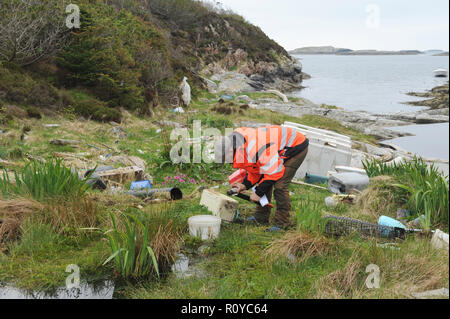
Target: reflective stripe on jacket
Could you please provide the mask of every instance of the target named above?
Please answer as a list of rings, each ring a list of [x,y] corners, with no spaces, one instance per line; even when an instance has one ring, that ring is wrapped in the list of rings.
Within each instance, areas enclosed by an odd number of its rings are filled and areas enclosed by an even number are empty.
[[[283,177],[285,171],[284,160],[296,155],[308,146],[309,142],[304,135],[294,129],[283,126],[270,126],[256,129],[248,128],[240,128],[234,131],[244,138],[244,144],[236,149],[233,164],[234,168],[241,168],[247,170],[247,176],[244,182],[247,189],[258,183],[256,190],[257,196],[263,196],[274,183]]]

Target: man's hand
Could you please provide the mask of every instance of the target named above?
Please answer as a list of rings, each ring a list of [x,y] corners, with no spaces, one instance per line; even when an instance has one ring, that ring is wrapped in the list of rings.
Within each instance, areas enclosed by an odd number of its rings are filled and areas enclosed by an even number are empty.
[[[247,189],[245,185],[241,183],[235,183],[231,185],[232,188],[237,190],[238,193],[242,193],[241,192],[246,190]]]
[[[256,193],[252,193],[252,196],[251,194],[250,199],[252,202],[259,203],[261,199],[261,197],[259,197]]]

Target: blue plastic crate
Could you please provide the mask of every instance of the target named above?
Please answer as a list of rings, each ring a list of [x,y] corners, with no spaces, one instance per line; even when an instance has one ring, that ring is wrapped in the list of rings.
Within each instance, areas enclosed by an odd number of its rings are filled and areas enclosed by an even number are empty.
[[[130,190],[150,189],[152,188],[152,185],[150,181],[148,180],[143,180],[145,181],[140,181],[132,182],[130,188]]]

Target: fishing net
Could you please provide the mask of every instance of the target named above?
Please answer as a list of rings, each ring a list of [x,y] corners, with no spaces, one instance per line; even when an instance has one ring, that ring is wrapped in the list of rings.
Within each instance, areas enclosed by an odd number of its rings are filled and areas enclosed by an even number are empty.
[[[404,229],[385,226],[370,223],[358,220],[345,217],[340,217],[328,215],[325,218],[326,222],[324,231],[326,235],[335,236],[341,236],[355,234],[359,234],[363,236],[374,237],[380,237],[390,239],[403,239],[406,237],[406,233]]]

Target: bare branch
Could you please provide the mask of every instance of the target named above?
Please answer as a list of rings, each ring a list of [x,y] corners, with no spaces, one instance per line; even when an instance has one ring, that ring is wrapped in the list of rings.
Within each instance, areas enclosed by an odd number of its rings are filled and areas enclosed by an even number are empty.
[[[33,63],[53,53],[64,44],[69,30],[65,25],[65,8],[68,3],[68,0],[0,0],[0,60],[6,60],[23,66]]]

